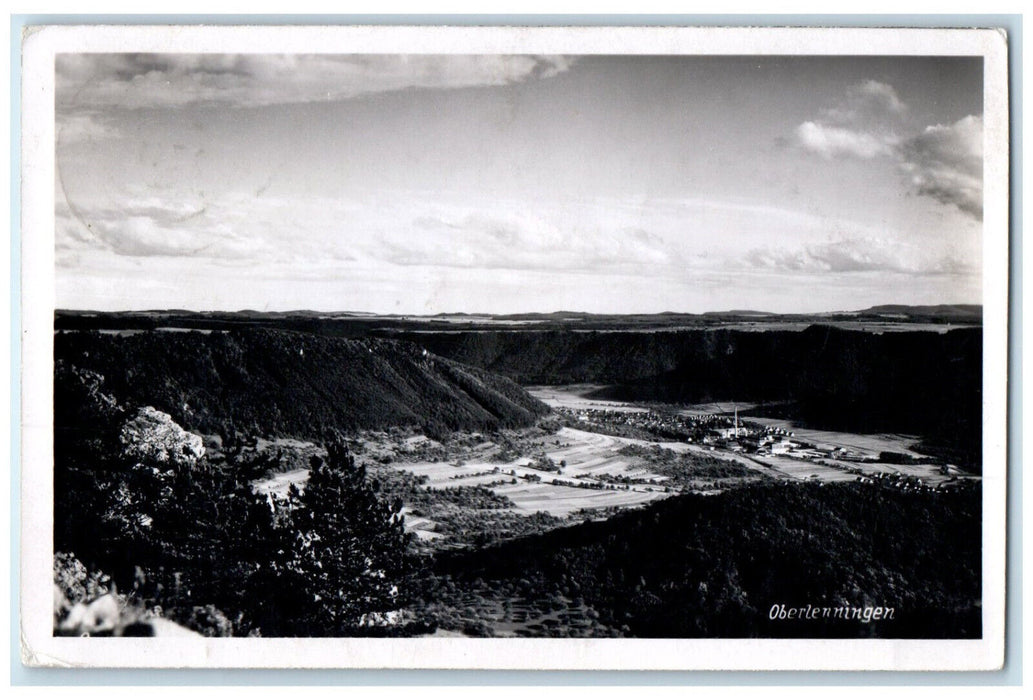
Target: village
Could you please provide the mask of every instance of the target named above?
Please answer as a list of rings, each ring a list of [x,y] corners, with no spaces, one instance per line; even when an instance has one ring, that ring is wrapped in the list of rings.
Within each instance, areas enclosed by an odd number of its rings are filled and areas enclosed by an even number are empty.
[[[732,417],[715,413],[659,412],[652,411],[638,412],[590,408],[556,408],[557,412],[578,425],[572,426],[629,437],[649,437],[673,440],[737,452],[756,454],[778,454],[806,458],[836,457],[850,459],[846,448],[838,448],[828,452],[819,450],[813,445],[793,439],[794,433],[785,429],[740,420],[737,409]]]
[[[851,480],[904,490],[917,491],[951,488],[973,478],[952,465],[904,450],[873,449],[887,447],[876,444],[865,449],[804,439],[785,427],[741,419],[737,408],[731,409],[733,414],[689,411],[630,411],[625,408],[556,407],[557,412],[568,420],[571,427],[628,438],[673,440],[719,456],[738,458],[741,462],[763,470],[782,480]]]

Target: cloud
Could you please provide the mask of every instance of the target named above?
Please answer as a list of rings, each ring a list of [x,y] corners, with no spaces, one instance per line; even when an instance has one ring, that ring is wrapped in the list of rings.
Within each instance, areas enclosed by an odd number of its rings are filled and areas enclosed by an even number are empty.
[[[907,111],[907,106],[899,97],[891,85],[870,79],[851,87],[848,91],[850,98],[857,102],[867,105],[872,108],[899,115]]]
[[[529,295],[554,293],[578,305],[601,300],[605,292],[621,303],[613,279],[640,289],[669,290],[683,285],[705,295],[768,279],[777,291],[776,280],[794,280],[800,289],[850,284],[864,274],[885,273],[906,287],[939,288],[978,277],[980,250],[948,241],[937,230],[919,231],[905,241],[900,232],[798,210],[730,200],[663,198],[539,199],[533,208],[517,199],[407,190],[368,192],[357,198],[306,196],[282,197],[235,190],[218,194],[168,190],[140,184],[91,194],[92,201],[72,193],[72,207],[66,204],[59,189],[55,256],[64,305],[78,305],[71,280],[134,280],[109,305],[134,301],[145,270],[158,278],[169,299],[205,295],[191,304],[167,301],[159,305],[212,307],[224,292],[224,280],[237,279],[239,294],[230,306],[246,307],[247,289],[277,288],[276,306],[301,289],[327,294],[342,308],[366,308],[383,302],[376,289],[404,301],[413,288],[430,285],[431,294],[469,295],[446,303],[445,308],[480,308],[483,290],[507,281],[508,303],[516,304]],[[370,300],[369,304],[330,291],[346,288]],[[177,285],[203,285],[192,291],[178,289]]]
[[[820,118],[804,122],[797,127],[794,134],[797,145],[828,160],[839,157],[852,157],[866,160],[893,154],[898,141],[894,131],[900,119],[909,109],[891,85],[871,79],[848,86],[834,103],[820,111]]]
[[[916,193],[955,207],[977,219],[982,219],[983,124],[982,117],[970,115],[950,125],[930,125],[921,133],[902,144],[900,151],[902,168],[907,174]]]
[[[661,235],[616,221],[608,225],[593,221],[592,212],[581,212],[589,221],[577,221],[578,216],[562,210],[531,213],[500,207],[488,213],[483,211],[445,210],[413,218],[412,225],[419,235],[387,236],[381,239],[389,260],[398,265],[433,265],[449,267],[478,267],[490,269],[551,270],[576,270],[587,271],[670,264],[672,254],[671,247]]]
[[[872,159],[891,158],[906,176],[909,192],[953,207],[976,220],[982,219],[983,122],[981,116],[970,115],[950,125],[934,124],[915,135],[903,138],[897,136],[896,131],[908,109],[891,85],[872,80],[867,80],[849,87],[839,102],[821,111],[822,119],[802,122],[794,131],[794,139],[797,146],[828,161],[840,158]]]
[[[226,193],[220,196],[161,191],[140,186],[133,192],[106,194],[96,202],[74,198],[70,207],[58,193],[56,244],[70,267],[84,251],[126,258],[190,258],[221,266],[253,265],[257,275],[279,263],[293,267],[292,275],[333,275],[352,263],[406,267],[432,266],[457,269],[601,271],[637,269],[646,266],[667,266],[678,253],[668,234],[677,221],[673,216],[643,220],[640,208],[623,213],[604,206],[551,205],[543,202],[534,212],[514,201],[447,202],[411,193],[366,197],[360,202],[326,197],[254,197],[252,193]]]
[[[548,79],[568,70],[575,59],[561,56],[495,55],[381,55],[145,54],[59,54],[56,65],[58,111],[87,109],[176,107],[195,103],[211,103],[247,107],[340,100],[371,94],[414,88],[448,89],[479,86],[499,86],[535,79]]]
[[[807,121],[798,126],[795,133],[798,142],[804,149],[819,155],[827,160],[842,156],[854,157],[867,160],[880,156],[893,154],[893,143],[891,137],[883,136],[842,128],[824,125],[811,121]]]
[[[841,126],[849,126],[863,124],[870,128],[877,126],[889,126],[907,113],[908,107],[891,85],[870,79],[849,86],[839,98],[830,106],[823,108],[820,112],[823,122]]]
[[[840,157],[848,157],[866,160],[892,155],[898,142],[895,130],[901,116],[907,112],[907,106],[900,98],[892,86],[875,80],[869,79],[849,86],[835,103],[821,110],[819,119],[805,121],[796,128],[794,134],[797,145],[828,160]]]
[[[130,198],[117,207],[92,204],[71,204],[60,196],[55,211],[55,241],[57,249],[64,252],[64,261],[72,265],[78,253],[99,250],[126,257],[207,257],[229,259],[248,257],[265,252],[264,245],[241,235],[224,221],[222,211],[214,215],[206,208],[175,200],[165,201],[158,197]]]
[[[89,111],[74,113],[59,113],[56,117],[56,141],[61,145],[117,138],[121,135],[120,131],[106,122],[99,114]]]
[[[902,241],[873,237],[846,238],[808,245],[795,249],[763,247],[749,250],[743,258],[749,267],[758,270],[810,273],[853,273],[876,272],[900,273],[912,275],[972,274],[979,271],[971,262],[946,252],[938,256],[931,256],[919,246],[910,245]]]

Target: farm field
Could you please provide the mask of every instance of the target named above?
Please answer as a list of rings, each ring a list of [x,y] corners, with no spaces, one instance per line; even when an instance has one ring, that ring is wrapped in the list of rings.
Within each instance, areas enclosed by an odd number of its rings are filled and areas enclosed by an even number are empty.
[[[526,391],[536,398],[553,408],[564,408],[572,410],[585,410],[589,409],[625,412],[648,412],[647,408],[623,402],[589,397],[585,395],[596,390],[606,388],[601,385],[579,384],[560,386],[530,386],[524,387]]]
[[[556,464],[567,462],[559,474],[535,468],[533,457],[526,456],[507,462],[489,461],[486,456],[496,448],[492,442],[476,445],[485,454],[479,459],[446,461],[394,462],[393,468],[427,478],[428,488],[444,488],[460,486],[483,486],[513,501],[517,510],[529,513],[543,511],[561,518],[583,508],[626,507],[645,503],[665,495],[663,487],[651,485],[629,485],[626,489],[580,488],[551,482],[555,480],[603,485],[600,476],[618,476],[662,482],[665,478],[646,469],[642,460],[620,455],[619,450],[627,444],[649,444],[644,441],[612,437],[563,427],[552,439],[546,441],[550,446],[544,454]],[[661,443],[665,447],[679,449],[686,447],[676,443]],[[527,481],[528,476],[540,478],[540,482]]]
[[[491,490],[510,499],[515,503],[517,510],[530,514],[542,511],[558,517],[564,517],[583,509],[623,508],[641,505],[668,495],[664,492],[662,487],[630,487],[626,490],[601,490],[578,488],[543,482],[541,483],[520,483],[495,487]]]
[[[813,444],[820,448],[842,447],[869,457],[877,457],[880,452],[887,451],[911,455],[917,457],[922,456],[909,448],[920,439],[914,436],[884,433],[862,434],[822,430],[800,427],[792,421],[762,417],[757,417],[741,414],[742,419],[768,426],[793,432],[796,439]]]
[[[625,475],[636,478],[664,478],[642,468],[641,461],[620,455],[618,451],[626,445],[644,445],[657,444],[664,448],[683,452],[689,445],[675,442],[651,442],[644,440],[611,436],[565,427],[558,431],[556,438],[562,445],[556,449],[551,449],[546,452],[547,456],[555,462],[565,462],[564,475],[587,476],[595,476],[600,474],[617,475]]]
[[[733,414],[737,408],[740,413],[740,418],[744,418],[741,412],[748,411],[759,404],[747,402],[725,402],[708,402],[693,404],[688,404],[681,407],[679,413],[683,415],[694,416],[705,414]]]
[[[764,455],[757,460],[769,465],[780,473],[792,478],[801,479],[815,478],[821,481],[855,481],[858,475],[848,472],[845,468],[837,466],[828,466],[808,460],[776,455]]]

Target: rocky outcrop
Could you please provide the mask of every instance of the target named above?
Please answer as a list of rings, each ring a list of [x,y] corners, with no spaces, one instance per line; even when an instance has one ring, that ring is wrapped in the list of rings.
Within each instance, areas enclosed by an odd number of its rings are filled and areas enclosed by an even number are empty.
[[[122,426],[119,437],[125,456],[145,462],[164,464],[181,468],[192,466],[206,454],[202,438],[183,429],[166,413],[149,406],[145,406],[137,411],[135,415]]]

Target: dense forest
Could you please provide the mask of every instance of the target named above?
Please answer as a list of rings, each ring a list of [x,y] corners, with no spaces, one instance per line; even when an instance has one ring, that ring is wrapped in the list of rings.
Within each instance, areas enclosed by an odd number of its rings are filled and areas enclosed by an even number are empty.
[[[99,593],[119,592],[126,621],[158,615],[208,636],[334,636],[411,633],[413,621],[400,622],[391,618],[406,606],[413,574],[418,568],[400,515],[401,503],[380,498],[375,485],[342,447],[330,444],[325,459],[315,457],[304,493],[294,489],[273,508],[267,499],[254,493],[234,464],[176,454],[167,459],[110,446],[102,451],[64,452],[55,470],[55,580],[67,604],[55,612],[55,630],[67,627],[68,606],[87,602]],[[89,583],[102,577],[109,583],[100,591]]]
[[[456,590],[481,596],[578,598],[598,614],[600,622],[631,637],[802,637],[977,638],[981,636],[981,539],[980,490],[977,485],[940,493],[909,493],[872,484],[851,482],[835,484],[797,483],[755,484],[713,495],[682,495],[599,522],[591,522],[501,544],[474,552],[441,555],[435,569],[438,582],[447,581]],[[771,605],[797,606],[892,607],[894,618],[868,622],[842,619],[792,620],[769,619]]]
[[[58,431],[93,431],[89,417],[75,414],[99,395],[126,407],[149,405],[165,412],[186,429],[226,437],[236,434],[330,439],[340,431],[391,426],[416,426],[431,435],[457,430],[480,430],[529,425],[549,410],[510,380],[433,355],[410,343],[376,339],[353,340],[271,329],[205,333],[152,332],[123,335],[85,332],[55,334],[55,411]]]

